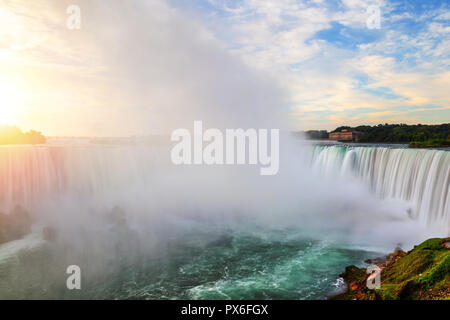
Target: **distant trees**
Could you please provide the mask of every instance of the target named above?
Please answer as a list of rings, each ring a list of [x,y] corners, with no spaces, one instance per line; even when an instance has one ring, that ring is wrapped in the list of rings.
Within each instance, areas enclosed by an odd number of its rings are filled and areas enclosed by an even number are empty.
[[[369,143],[409,143],[410,147],[417,147],[421,148],[428,147],[450,147],[450,123],[435,125],[425,125],[419,124],[415,125],[399,124],[381,124],[373,126],[363,125],[354,127],[346,126],[341,126],[330,132],[330,133],[339,132],[345,129],[349,131],[354,131],[361,132],[362,136],[358,140],[358,142]],[[329,134],[326,130],[311,130],[310,131],[298,132],[297,134],[304,134],[307,138],[316,140],[329,138]]]
[[[32,130],[28,132],[24,133],[18,128],[14,126],[0,126],[0,145],[9,144],[42,144],[46,143],[46,138],[39,132]]]
[[[419,124],[415,125],[399,124],[381,124],[374,126],[369,126],[365,125],[361,126],[353,127],[344,126],[336,128],[333,132],[339,132],[343,129],[351,129],[365,133],[358,142],[381,143],[411,143],[419,145],[424,145],[431,144],[431,142],[436,145],[450,145],[450,123],[437,125],[425,125]]]

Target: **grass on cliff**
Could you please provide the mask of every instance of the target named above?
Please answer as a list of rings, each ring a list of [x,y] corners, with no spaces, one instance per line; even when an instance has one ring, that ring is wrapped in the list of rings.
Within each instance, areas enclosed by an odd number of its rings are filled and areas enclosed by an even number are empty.
[[[450,289],[450,250],[443,247],[441,244],[442,239],[434,238],[426,241],[413,249],[405,256],[383,270],[381,275],[382,279],[381,289],[376,292],[384,299],[427,299],[444,298]]]
[[[355,266],[348,266],[342,276],[349,286],[348,291],[331,299],[342,300],[392,300],[415,299],[421,300],[450,299],[450,249],[444,247],[441,243],[444,239],[433,238],[425,241],[421,244],[413,249],[403,256],[398,256],[396,261],[390,264],[381,271],[381,289],[369,290],[366,285],[366,281],[367,277],[365,269],[361,269]]]
[[[408,144],[412,148],[445,148],[450,147],[450,140],[448,139],[429,139],[431,140],[421,141],[412,141]]]

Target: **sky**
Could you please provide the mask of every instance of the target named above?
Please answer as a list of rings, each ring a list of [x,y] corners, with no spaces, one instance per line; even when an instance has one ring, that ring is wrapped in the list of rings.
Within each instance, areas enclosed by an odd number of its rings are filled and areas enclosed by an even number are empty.
[[[193,120],[202,120],[212,127],[269,126],[287,125],[291,130],[330,129],[343,125],[390,123],[427,124],[450,122],[450,5],[447,1],[275,0],[132,0],[128,1],[80,0],[0,0],[0,123],[13,124],[25,130],[35,129],[51,136],[119,136],[167,133],[179,127],[192,126]],[[73,12],[66,12],[70,4],[80,8],[80,29],[68,28],[67,23]],[[375,22],[379,8],[379,27]]]

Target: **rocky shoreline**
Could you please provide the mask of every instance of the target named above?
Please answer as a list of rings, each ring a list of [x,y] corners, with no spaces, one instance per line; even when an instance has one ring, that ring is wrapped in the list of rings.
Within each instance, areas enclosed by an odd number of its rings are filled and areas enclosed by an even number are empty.
[[[368,282],[372,282],[374,275],[367,273],[367,268],[359,268],[353,265],[346,267],[344,272],[340,275],[344,280],[347,287],[346,291],[329,299],[334,300],[450,300],[450,238],[433,238],[425,241],[408,252],[405,252],[398,248],[392,253],[386,256],[365,261],[369,264],[375,265],[380,274],[381,286],[377,289],[369,289]]]

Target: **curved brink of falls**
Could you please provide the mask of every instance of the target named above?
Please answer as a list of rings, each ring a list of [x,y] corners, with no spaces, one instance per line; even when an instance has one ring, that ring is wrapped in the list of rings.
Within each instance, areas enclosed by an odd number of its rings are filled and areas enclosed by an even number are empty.
[[[414,149],[375,147],[322,146],[316,146],[313,151],[312,160],[312,165],[325,173],[331,173],[337,170],[344,175],[354,175],[365,183],[378,195],[383,198],[392,198],[405,200],[413,203],[413,209],[410,213],[411,217],[420,219],[428,225],[439,225],[450,230],[450,152],[441,150]]]
[[[163,175],[157,164],[161,162],[163,152],[155,152],[144,146],[91,146],[82,147],[56,146],[28,147],[30,146],[4,147],[0,148],[0,212],[7,212],[16,204],[21,204],[27,207],[69,194],[73,196],[95,198],[106,189],[122,189],[129,186],[135,186],[145,190],[149,189],[158,174]],[[409,201],[413,207],[410,213],[412,218],[420,219],[427,225],[438,225],[450,231],[450,151],[436,150],[373,147],[315,146],[312,150],[312,165],[327,174],[338,172],[348,178],[354,176],[361,180],[382,198],[391,198]]]

